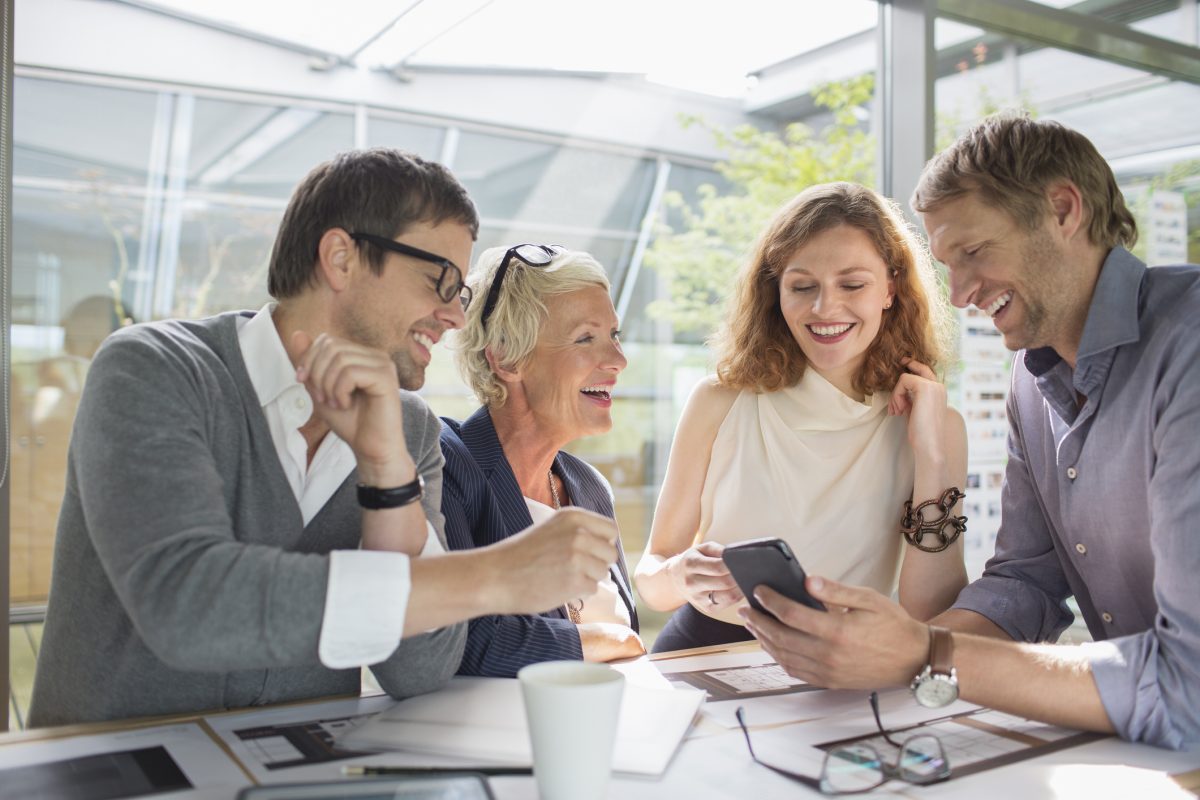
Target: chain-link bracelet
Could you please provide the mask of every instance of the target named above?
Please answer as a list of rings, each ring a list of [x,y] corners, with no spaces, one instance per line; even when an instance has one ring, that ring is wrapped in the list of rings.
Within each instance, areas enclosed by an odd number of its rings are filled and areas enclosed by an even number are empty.
[[[948,548],[965,532],[967,517],[952,515],[951,511],[956,503],[966,496],[958,487],[951,487],[944,491],[938,499],[924,501],[914,508],[911,500],[904,502],[904,512],[902,518],[901,531],[909,544],[925,552],[939,552]],[[940,516],[931,520],[925,520],[922,515],[922,509],[935,506],[942,512]],[[938,543],[933,546],[922,544],[925,534],[936,536]],[[950,533],[946,532],[947,528],[953,529]]]

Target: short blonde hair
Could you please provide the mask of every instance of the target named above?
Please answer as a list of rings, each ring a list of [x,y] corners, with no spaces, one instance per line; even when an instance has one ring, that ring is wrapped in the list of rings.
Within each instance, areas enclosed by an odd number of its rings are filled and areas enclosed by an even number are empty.
[[[1038,229],[1051,209],[1045,192],[1055,181],[1069,180],[1078,188],[1088,212],[1087,231],[1091,244],[1109,249],[1118,246],[1132,247],[1137,239],[1137,226],[1108,164],[1086,137],[1072,129],[1052,120],[1033,120],[1028,114],[1010,111],[987,117],[927,163],[909,204],[916,212],[925,213],[969,192],[977,192],[986,203],[999,207],[1028,232]]]
[[[467,281],[473,292],[474,300],[466,312],[466,322],[462,330],[456,333],[452,343],[459,371],[481,403],[490,407],[502,407],[507,399],[507,386],[493,373],[485,351],[489,346],[501,365],[510,368],[519,368],[533,351],[548,316],[546,298],[596,286],[611,292],[611,286],[605,270],[593,256],[583,251],[562,250],[544,267],[530,267],[515,257],[511,259],[486,329],[481,323],[484,302],[502,260],[509,247],[494,247],[481,253]]]
[[[779,287],[783,271],[794,254],[818,234],[843,224],[865,231],[888,268],[895,290],[892,306],[887,312],[852,385],[865,395],[890,390],[905,371],[899,360],[908,356],[936,370],[945,363],[952,324],[949,308],[939,294],[937,276],[925,248],[893,202],[858,184],[840,182],[810,186],[776,213],[761,235],[750,258],[740,272],[734,302],[712,343],[718,354],[717,376],[721,386],[767,393],[793,385],[801,379],[808,363],[780,308]]]

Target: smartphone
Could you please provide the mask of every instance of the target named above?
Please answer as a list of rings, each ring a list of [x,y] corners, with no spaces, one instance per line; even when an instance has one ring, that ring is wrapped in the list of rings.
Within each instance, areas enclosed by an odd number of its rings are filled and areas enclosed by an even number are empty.
[[[742,592],[755,610],[770,614],[754,597],[753,590],[760,585],[765,585],[791,599],[814,609],[826,611],[824,604],[811,596],[805,587],[805,573],[786,542],[778,538],[770,537],[750,540],[726,546],[723,552],[723,559]]]

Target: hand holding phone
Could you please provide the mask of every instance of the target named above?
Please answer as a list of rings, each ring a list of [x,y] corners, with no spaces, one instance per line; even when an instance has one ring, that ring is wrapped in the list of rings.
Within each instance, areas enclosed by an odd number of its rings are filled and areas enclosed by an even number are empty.
[[[770,614],[755,598],[753,593],[756,586],[764,585],[795,601],[817,610],[826,611],[826,607],[821,602],[810,595],[805,586],[806,576],[787,543],[778,538],[770,537],[745,541],[725,547],[723,559],[742,592],[755,610]]]

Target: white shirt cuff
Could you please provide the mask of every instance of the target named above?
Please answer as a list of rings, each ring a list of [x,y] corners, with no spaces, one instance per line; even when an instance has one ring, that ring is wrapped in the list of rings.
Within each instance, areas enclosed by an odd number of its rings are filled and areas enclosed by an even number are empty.
[[[381,551],[336,550],[331,553],[325,606],[318,652],[320,660],[327,668],[340,669],[359,667],[385,661],[395,650],[401,641],[411,585],[409,557],[401,553]]]

